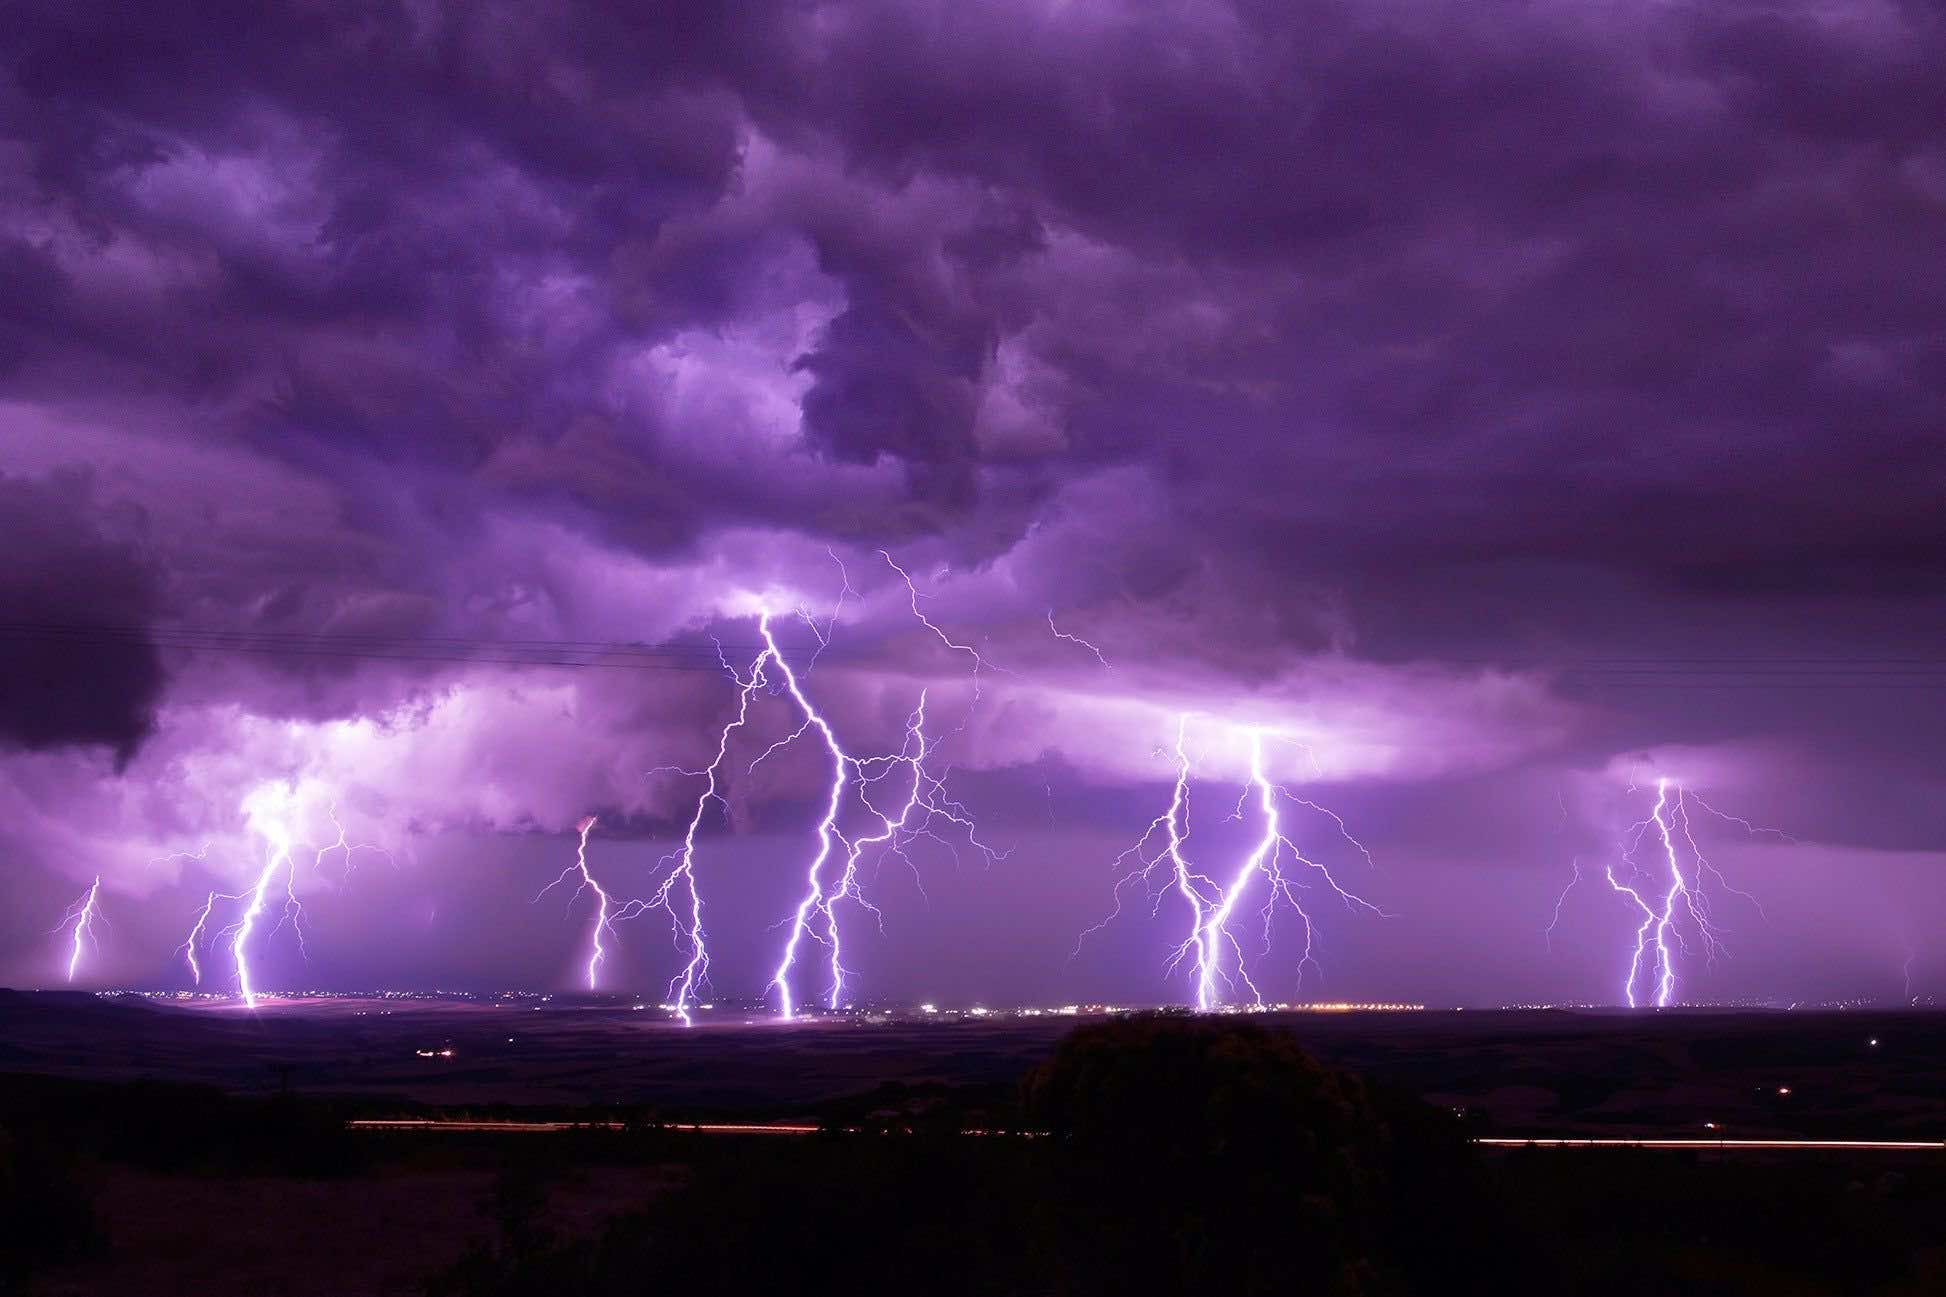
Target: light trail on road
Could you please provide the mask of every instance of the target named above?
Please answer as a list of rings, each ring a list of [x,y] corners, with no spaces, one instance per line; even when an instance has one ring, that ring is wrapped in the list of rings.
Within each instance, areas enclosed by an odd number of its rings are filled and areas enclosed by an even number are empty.
[[[1500,1137],[1472,1139],[1474,1145],[1487,1147],[1588,1148],[1708,1149],[1727,1151],[1773,1150],[1826,1151],[1919,1151],[1946,1152],[1946,1142],[1936,1141],[1813,1140],[1799,1139],[1723,1139],[1684,1137],[1680,1138],[1535,1138]]]
[[[636,1126],[620,1121],[532,1121],[449,1119],[356,1119],[345,1122],[348,1130],[380,1132],[560,1133],[581,1130],[619,1131],[633,1129],[717,1135],[810,1135],[827,1132],[864,1133],[855,1127],[836,1128],[804,1123],[766,1122],[671,1123]],[[1722,1139],[1687,1137],[1482,1137],[1469,1140],[1474,1146],[1492,1148],[1636,1148],[1673,1150],[1706,1149],[1725,1151],[1793,1150],[1798,1151],[1915,1151],[1946,1152],[1946,1141],[1763,1139]],[[1021,1137],[1044,1137],[1045,1131],[1000,1131],[976,1128],[957,1132],[972,1136],[1015,1135]]]
[[[555,1133],[582,1130],[601,1130],[618,1131],[632,1128],[629,1123],[617,1121],[508,1121],[445,1119],[356,1119],[347,1121],[346,1129],[360,1131],[425,1131],[491,1133]],[[673,1123],[634,1128],[690,1133],[770,1135],[806,1135],[818,1133],[824,1127],[808,1124],[766,1123]]]

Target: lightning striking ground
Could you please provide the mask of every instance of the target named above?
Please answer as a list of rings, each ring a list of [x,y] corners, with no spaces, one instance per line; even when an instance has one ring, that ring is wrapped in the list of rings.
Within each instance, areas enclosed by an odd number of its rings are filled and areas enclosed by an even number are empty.
[[[832,612],[821,621],[799,605],[794,615],[807,626],[817,646],[801,666],[794,665],[777,638],[771,609],[758,608],[758,630],[763,647],[745,669],[731,663],[718,645],[719,662],[737,688],[736,710],[718,732],[715,754],[704,768],[660,767],[649,774],[676,774],[702,780],[678,846],[657,863],[659,879],[645,901],[630,901],[600,917],[591,941],[590,978],[600,963],[599,938],[619,923],[657,909],[668,915],[682,964],[669,983],[670,1006],[686,1026],[709,984],[710,962],[698,865],[698,838],[711,805],[724,803],[726,767],[735,734],[751,722],[753,702],[766,695],[788,699],[800,721],[792,731],[758,753],[745,772],[754,772],[771,756],[814,732],[829,762],[829,776],[814,829],[815,844],[803,867],[804,891],[782,925],[787,930],[765,993],[775,995],[780,1015],[788,1020],[799,1014],[801,1001],[795,986],[806,940],[821,947],[828,976],[822,999],[833,1010],[843,1005],[851,974],[844,961],[843,908],[860,909],[882,923],[882,915],[864,890],[864,864],[872,852],[905,862],[919,885],[919,872],[905,849],[921,837],[958,850],[942,832],[949,828],[989,861],[1004,856],[981,840],[971,815],[946,792],[945,777],[927,765],[937,746],[927,733],[927,699],[922,690],[896,753],[860,757],[848,751],[804,683],[811,668],[833,640],[846,599],[857,595],[840,560],[841,589]],[[919,591],[889,554],[880,553],[905,583],[912,612],[945,646],[969,656],[977,696],[979,672],[990,665],[972,646],[955,641],[922,613]],[[896,811],[882,808],[881,786],[902,788]],[[845,826],[862,812],[876,827],[853,835]],[[577,874],[578,864],[563,871],[550,888]],[[576,893],[596,884],[584,873]]]
[[[278,812],[251,809],[250,800],[246,799],[246,809],[265,844],[265,860],[254,887],[245,895],[248,901],[239,920],[226,931],[238,989],[247,1007],[255,1009],[258,997],[250,962],[250,940],[272,907],[271,891],[280,874],[283,880],[282,901],[277,903],[277,921],[271,933],[291,925],[302,949],[302,906],[296,895],[293,841],[290,830]]]
[[[802,720],[793,732],[767,748],[750,764],[751,771],[777,751],[814,730],[830,762],[830,774],[815,832],[816,844],[804,868],[804,892],[786,921],[787,931],[767,990],[775,994],[781,1016],[790,1020],[799,1010],[793,979],[805,940],[823,946],[828,977],[824,1001],[833,1010],[843,1005],[850,973],[844,962],[841,904],[882,917],[862,888],[861,866],[866,853],[875,848],[907,861],[902,844],[918,836],[944,841],[933,827],[936,820],[949,824],[990,861],[1001,855],[980,840],[971,816],[945,792],[944,776],[932,773],[926,763],[934,748],[926,733],[926,699],[923,692],[908,719],[899,753],[858,758],[845,749],[829,719],[819,710],[775,637],[768,610],[759,615],[759,632],[765,646],[746,677],[738,676],[741,698],[737,725],[743,721],[752,692],[775,674],[774,687],[794,704]],[[975,700],[980,671],[989,665],[976,648],[957,642],[924,615],[915,585],[888,553],[880,554],[905,582],[913,615],[949,648],[967,655],[973,666]],[[873,790],[901,769],[909,776],[898,811],[888,813],[873,802]],[[843,820],[848,801],[854,801],[877,822],[874,830],[853,836],[844,831]],[[830,639],[830,627],[818,636],[820,652]],[[685,861],[693,857],[693,837],[686,839]],[[705,798],[714,791],[713,774]]]
[[[219,900],[242,900],[242,894],[227,894],[212,890],[207,895],[205,903],[197,913],[187,939],[176,951],[185,957],[194,985],[201,987],[203,972],[198,951],[204,940],[215,906]]]
[[[305,953],[304,908],[298,896],[296,854],[301,846],[291,821],[295,790],[287,785],[268,783],[257,786],[242,802],[247,829],[263,843],[263,860],[252,886],[234,893],[211,889],[195,915],[188,935],[176,951],[185,961],[194,984],[200,987],[204,979],[203,955],[210,944],[221,943],[238,993],[248,1007],[255,1008],[260,994],[252,970],[252,944],[265,920],[276,917],[265,936],[272,936],[289,926],[293,932],[301,955]],[[337,831],[337,839],[321,848],[311,848],[313,869],[321,872],[324,857],[342,850],[347,873],[354,852],[375,851],[390,858],[390,853],[375,844],[351,842],[333,804],[327,816]],[[233,920],[211,932],[219,903],[241,906]],[[186,859],[205,860],[207,845],[198,853],[175,853]]]
[[[613,934],[613,924],[640,912],[643,902],[629,901],[611,911],[612,898],[590,870],[587,860],[588,837],[598,821],[597,817],[590,815],[576,823],[577,839],[575,860],[533,898],[536,904],[551,891],[571,879],[579,879],[568,901],[570,906],[585,892],[593,892],[596,899],[595,913],[589,936],[589,947],[585,970],[587,990],[598,990],[600,969],[608,954],[603,938]]]
[[[912,865],[902,845],[919,836],[946,843],[933,826],[936,820],[948,824],[989,862],[1005,856],[981,840],[971,815],[945,792],[945,776],[933,773],[925,763],[936,747],[926,734],[926,697],[923,691],[908,719],[898,754],[858,758],[845,751],[828,719],[817,709],[773,637],[767,613],[759,620],[766,651],[758,664],[775,666],[783,693],[795,703],[804,720],[797,730],[762,753],[752,767],[805,733],[816,729],[831,760],[831,778],[816,831],[817,846],[807,865],[805,891],[787,922],[788,931],[768,989],[776,993],[781,1016],[789,1020],[797,1011],[791,980],[804,939],[824,946],[829,979],[824,999],[828,1009],[843,1005],[850,970],[845,967],[839,905],[845,902],[883,922],[879,911],[862,890],[860,868],[865,853],[875,847]],[[888,553],[880,554],[905,582],[913,615],[949,648],[967,655],[972,664],[974,703],[979,697],[979,673],[991,665],[974,647],[955,641],[923,614],[915,585]],[[898,812],[889,814],[873,804],[872,789],[902,768],[911,776]],[[852,837],[844,831],[841,819],[849,794],[877,823],[877,830]],[[831,880],[825,872],[842,847],[842,857]]]
[[[824,801],[824,811],[816,827],[817,846],[806,869],[806,889],[792,916],[779,961],[766,989],[777,994],[781,1016],[788,1020],[795,1015],[791,976],[800,944],[807,934],[827,945],[834,980],[830,993],[835,1004],[843,986],[842,938],[835,906],[842,894],[827,891],[822,874],[836,844],[847,843],[838,825],[849,777],[856,764],[841,747],[832,726],[808,698],[773,636],[768,611],[760,615],[759,626],[768,662],[777,668],[783,688],[806,719],[797,731],[759,756],[752,769],[773,751],[815,727],[831,759],[832,776]],[[824,937],[812,934],[812,921],[823,918]]]
[[[1070,959],[1078,955],[1085,940],[1113,923],[1122,913],[1122,895],[1129,885],[1139,883],[1148,888],[1154,915],[1172,886],[1192,912],[1191,941],[1196,947],[1198,968],[1202,963],[1200,944],[1206,909],[1202,887],[1215,887],[1214,881],[1191,870],[1183,850],[1188,831],[1189,793],[1191,762],[1186,750],[1188,715],[1179,716],[1173,751],[1175,772],[1170,803],[1149,824],[1140,838],[1114,860],[1117,867],[1135,863],[1118,878],[1113,890],[1114,905],[1107,917],[1080,933]],[[1167,860],[1173,882],[1152,887],[1152,875]],[[1163,844],[1152,851],[1150,844],[1160,836]]]
[[[740,674],[724,659],[724,669],[738,685],[737,714],[719,731],[716,755],[704,770],[678,772],[705,779],[705,786],[698,794],[679,849],[662,862],[674,866],[655,891],[650,905],[669,914],[677,935],[678,949],[685,954],[685,963],[670,983],[669,994],[684,1026],[693,1024],[692,1011],[708,984],[709,958],[703,921],[703,907],[696,871],[697,835],[711,802],[722,802],[721,779],[732,736],[748,723],[752,699],[764,685],[763,667],[771,652],[768,645],[752,663],[747,676]],[[829,637],[829,628],[818,637],[821,652]]]
[[[1385,911],[1340,885],[1327,865],[1304,852],[1284,828],[1282,806],[1287,802],[1314,811],[1332,821],[1334,833],[1355,848],[1369,865],[1372,857],[1336,814],[1272,781],[1264,766],[1264,745],[1278,735],[1259,726],[1231,730],[1247,747],[1248,776],[1234,818],[1242,818],[1253,793],[1261,829],[1225,883],[1192,863],[1187,847],[1189,836],[1188,810],[1193,764],[1187,749],[1188,714],[1179,718],[1174,747],[1175,773],[1170,803],[1117,863],[1134,863],[1115,884],[1115,911],[1081,936],[1083,940],[1120,915],[1122,891],[1138,881],[1148,888],[1155,913],[1171,891],[1182,900],[1188,920],[1184,937],[1175,947],[1165,967],[1172,972],[1187,962],[1193,970],[1193,1005],[1204,1013],[1229,1007],[1241,986],[1250,1007],[1262,1007],[1265,998],[1250,972],[1245,951],[1231,925],[1248,898],[1256,894],[1264,950],[1269,948],[1273,921],[1280,904],[1291,908],[1304,927],[1304,947],[1297,965],[1300,985],[1306,967],[1315,969],[1315,923],[1300,894],[1306,886],[1288,866],[1299,867],[1318,880],[1348,908],[1383,917]],[[1167,880],[1158,886],[1154,878],[1167,865]]]
[[[68,933],[71,938],[70,952],[66,966],[66,979],[70,984],[74,981],[81,964],[84,948],[98,948],[98,939],[95,928],[98,923],[105,926],[106,921],[102,916],[100,906],[101,879],[97,874],[90,888],[67,909],[54,931]]]
[[[1711,901],[1714,890],[1727,892],[1749,902],[1761,917],[1763,909],[1755,897],[1730,885],[1698,844],[1693,819],[1697,810],[1757,835],[1769,834],[1790,842],[1789,835],[1720,811],[1670,777],[1658,777],[1650,813],[1624,830],[1616,862],[1606,866],[1602,874],[1612,892],[1627,899],[1639,917],[1621,987],[1621,998],[1631,1009],[1648,1005],[1664,1009],[1675,1003],[1679,988],[1679,957],[1700,949],[1707,966],[1726,953]],[[1555,916],[1583,874],[1577,859],[1574,876],[1557,902]]]

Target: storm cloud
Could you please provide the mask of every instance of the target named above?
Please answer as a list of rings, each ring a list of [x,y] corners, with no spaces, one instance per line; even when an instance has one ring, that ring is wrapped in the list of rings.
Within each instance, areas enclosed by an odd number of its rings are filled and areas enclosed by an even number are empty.
[[[953,714],[953,762],[1021,845],[1010,877],[960,899],[975,931],[1023,894],[1064,923],[1113,882],[1108,861],[1166,800],[1166,746],[1182,711],[1299,735],[1309,778],[1390,852],[1388,908],[1461,895],[1480,922],[1337,934],[1334,977],[1402,996],[1479,957],[1455,995],[1502,998],[1557,984],[1595,995],[1595,968],[1478,952],[1545,923],[1572,856],[1611,844],[1630,774],[1674,763],[1839,861],[1823,872],[1870,929],[1792,995],[1870,984],[1946,905],[1937,646],[1946,630],[1946,274],[1946,18],[1921,4],[1064,3],[96,5],[7,2],[0,51],[0,621],[142,631],[77,653],[0,642],[11,873],[25,897],[104,871],[132,897],[198,881],[147,860],[228,832],[254,779],[325,780],[399,844],[432,832],[558,835],[595,810],[645,839],[666,833],[690,793],[655,767],[695,767],[732,701],[708,642],[746,648],[757,600],[826,618],[849,583],[817,686],[860,744],[890,744],[919,687]],[[678,670],[515,668],[479,645],[568,641],[673,646]],[[816,772],[784,762],[737,793],[728,827],[760,835],[801,809]],[[387,653],[211,652],[215,632],[392,646]],[[976,700],[964,658],[924,631],[882,549],[912,574],[928,616],[991,659]],[[1839,884],[1891,851],[1916,860],[1897,894]],[[1757,985],[1804,934],[1751,930]],[[1569,918],[1603,952],[1617,918],[1591,901]],[[33,969],[38,928],[0,936]],[[1103,978],[1154,979],[1134,949]],[[888,954],[885,983],[918,992],[911,966]],[[1215,745],[1211,780],[1243,774]]]

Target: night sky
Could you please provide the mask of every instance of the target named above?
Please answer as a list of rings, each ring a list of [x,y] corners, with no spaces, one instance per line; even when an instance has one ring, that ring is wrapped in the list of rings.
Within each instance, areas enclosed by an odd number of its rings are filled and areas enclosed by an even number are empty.
[[[863,871],[884,922],[844,909],[857,995],[949,1001],[1185,1000],[1180,898],[1124,888],[1121,917],[1074,947],[1115,905],[1116,859],[1170,803],[1177,717],[1191,712],[1190,856],[1227,878],[1257,831],[1246,735],[1264,729],[1268,778],[1342,816],[1371,865],[1320,811],[1282,801],[1291,838],[1389,918],[1341,904],[1310,870],[1315,965],[1288,909],[1264,952],[1253,898],[1237,937],[1267,998],[1616,1001],[1641,912],[1603,879],[1664,776],[1781,837],[1700,815],[1724,956],[1681,955],[1683,999],[1895,999],[1946,985],[1946,514],[1946,20],[1934,6],[1861,3],[1062,3],[101,5],[5,0],[0,23],[0,978],[60,985],[69,944],[59,916],[100,875],[103,928],[76,985],[188,986],[180,944],[208,892],[248,886],[265,860],[245,798],[280,798],[295,835],[310,961],[285,930],[254,947],[265,985],[565,988],[579,978],[590,907],[537,891],[574,859],[576,822],[593,814],[589,864],[618,899],[652,892],[738,696],[710,641],[747,670],[767,606],[784,652],[853,755],[894,754],[922,689],[943,794],[977,819],[989,859],[954,824]],[[814,734],[747,768],[800,723],[787,697],[761,690],[696,842],[718,992],[758,997],[803,879],[831,769]],[[665,917],[620,926],[603,983],[658,991],[683,960]],[[333,804],[350,840],[390,850],[326,854]]]

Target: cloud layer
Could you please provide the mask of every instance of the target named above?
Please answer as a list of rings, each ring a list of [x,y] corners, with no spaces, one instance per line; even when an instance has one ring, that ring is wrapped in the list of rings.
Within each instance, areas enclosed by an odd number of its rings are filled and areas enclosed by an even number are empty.
[[[134,14],[104,6],[13,3],[0,68],[1,623],[125,628],[114,643],[0,638],[0,772],[10,803],[8,884],[34,905],[101,870],[129,897],[196,886],[145,862],[241,827],[239,799],[266,777],[325,783],[389,832],[560,833],[591,810],[645,838],[665,833],[691,793],[650,768],[695,765],[731,704],[709,638],[743,651],[758,601],[824,618],[851,582],[817,688],[859,745],[888,744],[922,686],[956,726],[950,758],[1021,842],[1023,880],[1058,909],[1111,875],[1035,834],[1139,832],[1165,788],[1175,715],[1208,717],[1211,780],[1243,774],[1223,726],[1272,725],[1309,746],[1283,775],[1326,783],[1399,843],[1391,908],[1455,887],[1495,922],[1542,924],[1575,834],[1602,842],[1609,814],[1557,790],[1588,777],[1624,803],[1626,770],[1687,754],[1766,817],[1852,860],[1943,849],[1931,654],[1946,628],[1940,222],[1946,214],[1946,23],[1923,5],[981,4],[655,5],[195,5],[159,2]],[[212,652],[209,634],[327,635],[329,644],[637,641],[682,669],[535,669],[407,655]],[[786,760],[732,799],[747,832],[791,824],[818,775]],[[1537,954],[1531,967],[1482,971],[1465,996],[1588,984]],[[911,574],[927,615],[989,659],[976,702],[965,658],[925,631],[882,548]],[[1465,958],[1474,924],[1411,938],[1421,981]],[[1893,939],[1792,993],[1866,981]],[[1803,934],[1751,935],[1773,978]],[[44,934],[25,922],[0,940],[30,970]],[[1943,885],[1921,869],[1905,904],[1936,913]],[[1585,938],[1606,952],[1615,915],[1589,914]],[[1107,973],[1149,986],[1146,950]],[[1512,881],[1454,882],[1490,858]]]

